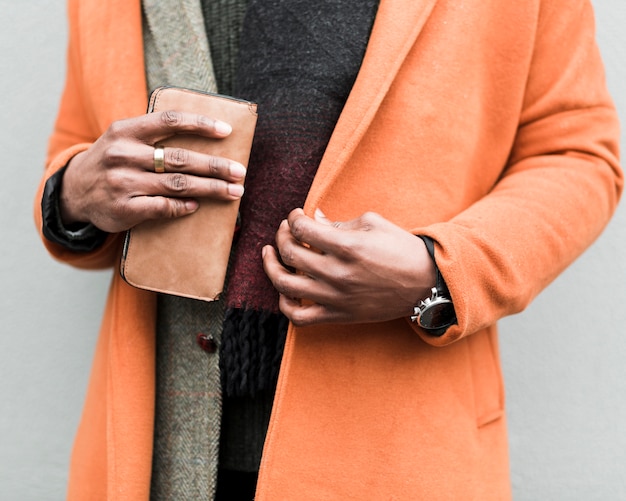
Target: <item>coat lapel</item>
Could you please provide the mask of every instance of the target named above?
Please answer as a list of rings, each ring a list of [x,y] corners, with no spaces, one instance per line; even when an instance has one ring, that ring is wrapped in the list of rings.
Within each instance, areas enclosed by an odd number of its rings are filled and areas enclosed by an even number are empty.
[[[305,205],[305,211],[310,214],[319,204],[325,192],[344,167],[372,121],[383,99],[395,77],[404,59],[422,30],[435,5],[438,0],[381,0],[361,69],[322,159]]]
[[[148,31],[144,37],[148,82],[151,89],[167,84],[214,92],[217,90],[205,27],[202,6],[200,0],[142,0],[146,21],[143,28]]]

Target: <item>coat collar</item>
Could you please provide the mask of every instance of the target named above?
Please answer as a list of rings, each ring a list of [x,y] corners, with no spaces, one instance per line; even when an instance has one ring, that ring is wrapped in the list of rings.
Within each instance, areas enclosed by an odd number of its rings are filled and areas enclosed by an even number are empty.
[[[421,32],[435,5],[438,0],[381,0],[376,18],[361,68],[349,97],[328,145],[305,204],[305,212],[310,213],[317,207],[325,192],[346,164],[368,128],[408,52]]]

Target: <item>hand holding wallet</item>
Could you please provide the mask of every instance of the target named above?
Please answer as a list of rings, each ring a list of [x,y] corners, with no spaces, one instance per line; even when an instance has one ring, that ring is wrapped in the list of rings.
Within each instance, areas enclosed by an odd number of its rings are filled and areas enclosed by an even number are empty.
[[[223,289],[240,201],[227,201],[202,198],[197,211],[190,215],[179,218],[146,221],[130,229],[126,235],[120,269],[121,276],[131,285],[147,290],[209,301],[217,300]],[[232,128],[231,134],[222,140],[190,135],[177,135],[159,143],[159,147],[179,147],[236,161],[247,167],[257,118],[256,103],[230,97],[174,87],[160,87],[151,94],[148,112],[171,110],[197,113],[229,123]]]

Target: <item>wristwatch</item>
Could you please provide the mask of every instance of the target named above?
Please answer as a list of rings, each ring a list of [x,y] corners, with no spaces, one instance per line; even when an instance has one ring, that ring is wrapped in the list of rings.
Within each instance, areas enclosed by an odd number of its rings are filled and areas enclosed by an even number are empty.
[[[413,314],[410,318],[422,328],[428,331],[430,335],[440,336],[452,325],[456,324],[457,320],[455,310],[448,289],[436,264],[434,253],[434,243],[429,237],[419,236],[424,242],[429,253],[435,264],[436,274],[436,286],[432,288],[430,297],[421,300],[419,304],[413,307]]]

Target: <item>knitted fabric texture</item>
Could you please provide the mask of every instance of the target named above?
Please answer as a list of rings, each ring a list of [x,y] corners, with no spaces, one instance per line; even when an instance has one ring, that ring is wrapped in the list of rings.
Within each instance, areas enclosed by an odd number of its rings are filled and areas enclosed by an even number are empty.
[[[205,27],[209,43],[211,56],[218,92],[227,95],[234,95],[233,82],[236,72],[240,35],[248,0],[201,0]]]
[[[217,90],[209,45],[207,39],[200,0],[142,0],[143,13],[144,55],[149,91],[164,84],[175,85],[213,92]]]
[[[234,85],[234,94],[259,103],[259,116],[246,179],[246,190],[240,206],[241,226],[231,264],[220,362],[224,391],[230,395],[251,395],[275,386],[288,323],[279,314],[278,295],[263,270],[261,252],[263,245],[272,244],[279,225],[292,209],[303,206],[309,188],[360,67],[377,7],[376,0],[351,2],[292,0],[250,0],[241,35],[238,70]]]

